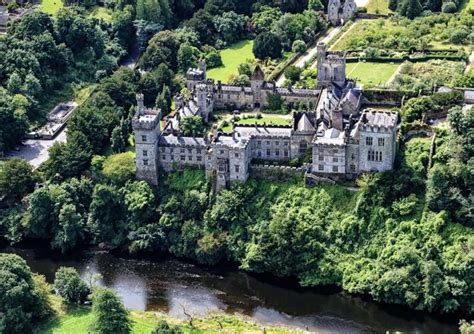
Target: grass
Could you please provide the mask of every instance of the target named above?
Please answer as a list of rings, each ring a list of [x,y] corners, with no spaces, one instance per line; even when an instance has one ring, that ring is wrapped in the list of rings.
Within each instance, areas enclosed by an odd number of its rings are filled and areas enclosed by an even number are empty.
[[[388,7],[388,0],[369,0],[369,1],[366,7],[367,7],[367,12],[371,14],[386,14],[391,13],[391,12]]]
[[[472,9],[474,10],[474,0],[466,0],[462,1],[459,7],[459,12],[463,12],[464,11],[466,12]]]
[[[53,15],[53,16],[57,14],[59,10],[63,8],[64,6],[63,1],[61,0],[42,0],[41,5],[41,10],[46,13]]]
[[[261,118],[253,117],[242,119],[236,122],[236,125],[247,124],[253,124],[257,123],[259,125],[263,125],[263,123],[274,125],[291,125],[291,118],[275,117],[269,116],[265,116]],[[229,121],[229,124],[223,127],[222,130],[224,132],[231,132],[232,128],[232,126]]]
[[[102,19],[106,22],[111,22],[112,20],[112,10],[107,8],[98,6],[95,6],[90,10],[89,17],[93,18]]]
[[[347,63],[346,68],[346,73],[347,77],[357,79],[359,85],[366,86],[377,86],[385,84],[391,77],[395,72],[400,65],[401,64],[383,63],[358,62],[356,63]]]
[[[132,322],[132,334],[150,334],[160,320],[164,320],[173,325],[177,325],[182,329],[184,333],[191,333],[196,334],[201,333],[205,334],[210,333],[261,333],[263,332],[275,334],[292,333],[302,333],[302,331],[279,328],[263,328],[255,324],[235,316],[221,314],[217,315],[211,315],[204,319],[193,319],[194,328],[191,328],[188,324],[181,320],[170,318],[163,314],[147,312],[130,311],[130,318]],[[72,333],[79,334],[84,334],[89,333],[94,321],[94,317],[89,307],[81,307],[70,311],[46,323],[35,330],[34,334],[68,334]]]
[[[223,66],[217,68],[211,69],[206,72],[208,77],[216,80],[220,80],[226,84],[233,75],[238,75],[238,65],[247,61],[255,59],[252,49],[253,47],[253,40],[244,40],[240,41],[221,51],[221,57],[223,62]]]

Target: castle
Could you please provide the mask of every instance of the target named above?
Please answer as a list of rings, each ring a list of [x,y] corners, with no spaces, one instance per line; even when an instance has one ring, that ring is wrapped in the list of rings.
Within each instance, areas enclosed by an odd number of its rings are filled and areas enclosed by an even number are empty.
[[[357,7],[354,0],[329,0],[328,7],[328,18],[332,25],[336,26],[342,24],[347,21],[353,16],[357,13]]]
[[[187,73],[187,86],[192,96],[188,99],[178,95],[175,99],[176,109],[174,115],[167,118],[160,128],[160,110],[146,109],[143,103],[143,95],[137,94],[138,110],[132,121],[135,136],[137,177],[157,185],[159,169],[170,171],[185,166],[192,166],[205,169],[207,178],[211,178],[217,190],[236,182],[244,182],[248,179],[252,160],[285,161],[300,157],[309,151],[312,156],[312,163],[307,172],[336,179],[353,178],[362,172],[392,170],[396,152],[396,133],[398,118],[397,113],[368,110],[361,111],[363,95],[354,82],[345,78],[345,53],[328,51],[324,44],[319,44],[317,57],[318,65],[318,84],[316,89],[297,89],[276,87],[275,83],[265,81],[264,74],[259,65],[255,68],[249,88],[226,85],[207,79],[205,63],[201,62],[198,69],[190,69]],[[210,137],[185,137],[180,134],[180,120],[185,117],[198,116],[207,122],[211,113],[215,110],[252,109],[266,106],[269,94],[279,95],[287,103],[304,103],[310,111],[304,112],[292,111],[292,126],[248,125],[233,125],[232,134],[218,133],[215,129]]]

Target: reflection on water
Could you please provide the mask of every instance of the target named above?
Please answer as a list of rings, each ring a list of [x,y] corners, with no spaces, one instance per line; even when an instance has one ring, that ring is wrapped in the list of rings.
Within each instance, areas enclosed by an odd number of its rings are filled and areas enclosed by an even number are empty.
[[[236,270],[230,271],[206,270],[194,265],[173,259],[169,259],[156,262],[146,260],[124,259],[105,253],[86,253],[73,258],[63,259],[53,258],[49,251],[41,255],[39,250],[10,249],[25,259],[34,271],[44,275],[49,282],[54,281],[54,274],[59,266],[74,266],[86,280],[94,273],[100,273],[101,279],[96,283],[115,289],[123,299],[126,307],[141,310],[155,310],[168,313],[173,316],[184,318],[184,312],[199,316],[218,311],[243,314],[266,326],[275,326],[279,325],[296,327],[319,333],[383,333],[387,332],[432,333],[457,333],[456,325],[440,322],[431,316],[416,314],[407,310],[396,311],[367,300],[342,293],[335,293],[290,287],[280,284],[272,284],[255,277]]]

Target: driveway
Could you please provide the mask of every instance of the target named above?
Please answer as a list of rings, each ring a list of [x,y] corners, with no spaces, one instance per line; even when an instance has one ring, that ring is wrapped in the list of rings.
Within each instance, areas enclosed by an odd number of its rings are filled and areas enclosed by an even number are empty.
[[[49,155],[48,149],[56,142],[66,142],[66,131],[64,128],[53,140],[34,139],[30,139],[23,142],[23,145],[20,146],[18,151],[12,151],[7,153],[6,157],[9,158],[14,157],[18,157],[26,160],[36,169],[40,164],[44,162],[48,159]]]
[[[326,35],[319,40],[314,46],[309,49],[303,54],[301,56],[293,65],[300,68],[304,68],[307,63],[317,54],[317,45],[320,41],[326,44],[334,38],[339,32],[342,28],[342,26],[338,26],[333,28],[328,31]],[[283,73],[276,82],[277,86],[282,86],[286,79]]]

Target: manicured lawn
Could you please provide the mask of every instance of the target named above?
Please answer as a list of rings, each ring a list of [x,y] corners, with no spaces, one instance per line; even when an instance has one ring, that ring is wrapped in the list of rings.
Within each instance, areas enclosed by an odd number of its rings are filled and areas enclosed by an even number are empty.
[[[57,13],[64,5],[62,0],[42,0],[41,5],[41,10],[47,13],[52,15],[56,15]]]
[[[221,55],[223,63],[223,66],[221,67],[208,70],[207,76],[215,80],[220,80],[224,83],[228,82],[231,75],[238,75],[238,65],[242,63],[246,62],[246,60],[251,60],[255,59],[252,49],[253,47],[253,40],[244,40],[234,44],[227,48],[221,51]]]
[[[372,86],[381,85],[385,84],[395,72],[400,65],[401,64],[383,63],[360,62],[356,63],[347,63],[346,68],[346,74],[348,78],[357,79],[358,85],[368,86],[368,85]]]
[[[262,125],[265,123],[268,125],[291,125],[291,119],[289,118],[267,116],[260,118],[258,118],[254,117],[242,119],[236,122],[236,125],[245,124],[253,124],[257,123],[258,125]],[[224,132],[229,132],[232,130],[232,126],[229,121],[228,125],[222,128],[223,133]]]
[[[388,0],[369,0],[369,1],[366,7],[367,7],[367,12],[373,14],[387,14],[391,12],[388,7]]]

